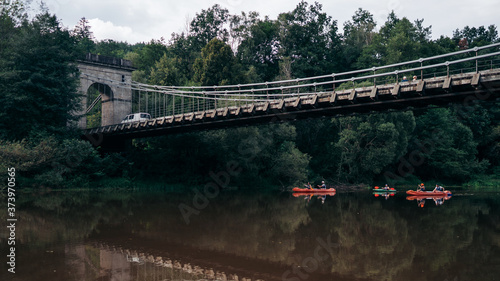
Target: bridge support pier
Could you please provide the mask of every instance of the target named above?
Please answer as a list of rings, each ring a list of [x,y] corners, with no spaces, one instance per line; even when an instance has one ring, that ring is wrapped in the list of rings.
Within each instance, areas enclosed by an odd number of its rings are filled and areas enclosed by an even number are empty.
[[[88,106],[87,101],[87,93],[90,87],[97,85],[98,90],[100,85],[108,88],[102,92],[99,90],[102,96],[101,103],[102,107],[101,126],[106,126],[120,123],[123,118],[132,112],[132,90],[128,87],[121,87],[120,82],[124,85],[130,85],[132,80],[132,73],[135,69],[130,61],[110,57],[88,54],[85,60],[80,60],[77,65],[81,72],[80,85],[80,91],[83,97],[82,100],[83,110],[75,114],[80,117],[78,124],[79,129],[87,129],[86,111]]]

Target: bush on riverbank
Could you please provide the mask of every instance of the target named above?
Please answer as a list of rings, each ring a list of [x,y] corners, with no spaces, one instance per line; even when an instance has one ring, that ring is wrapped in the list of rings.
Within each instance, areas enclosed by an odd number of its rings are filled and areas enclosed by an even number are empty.
[[[52,136],[41,139],[14,141],[8,141],[0,140],[0,169],[5,171],[10,167],[14,167],[18,175],[18,181],[21,186],[44,187],[51,188],[74,187],[90,187],[92,182],[100,180],[109,177],[114,177],[127,178],[130,164],[122,157],[116,154],[108,155],[101,157],[95,148],[88,142],[75,139],[65,139],[59,140]]]

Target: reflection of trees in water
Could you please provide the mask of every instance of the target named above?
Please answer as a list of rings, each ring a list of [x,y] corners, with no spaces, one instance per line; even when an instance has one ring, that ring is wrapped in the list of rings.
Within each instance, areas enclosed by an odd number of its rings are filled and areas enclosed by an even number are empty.
[[[473,200],[457,197],[459,198],[453,198],[444,206],[421,209],[418,212],[412,211],[408,216],[411,238],[416,246],[416,261],[410,269],[399,276],[406,280],[422,280],[415,277],[418,276],[422,277],[423,271],[430,280],[447,279],[451,280],[456,276],[460,275],[465,266],[481,276],[481,270],[477,270],[481,267],[479,260],[471,260],[471,263],[462,264],[457,261],[472,254],[470,253],[477,252],[481,246],[477,245],[473,247],[473,240],[477,240],[480,235],[484,237],[485,229],[479,229],[478,220],[478,214],[482,212],[489,213],[489,206],[482,201]],[[480,244],[489,247],[491,242],[483,239]],[[484,255],[487,253],[483,251],[480,255]],[[456,267],[456,271],[450,269]]]
[[[499,271],[492,264],[500,264],[500,210],[498,201],[454,197],[444,206],[420,209],[404,200],[389,202],[376,201],[372,198],[342,194],[327,198],[325,205],[315,198],[306,206],[302,198],[292,198],[287,194],[249,192],[239,193],[224,192],[210,200],[210,204],[197,215],[192,215],[190,224],[186,225],[177,207],[180,202],[191,203],[193,193],[181,194],[94,193],[90,192],[53,192],[49,194],[22,197],[19,202],[17,215],[20,220],[15,234],[21,246],[26,245],[33,249],[45,247],[66,241],[78,241],[91,236],[97,239],[109,228],[124,238],[132,237],[139,248],[143,238],[160,243],[167,242],[195,249],[213,251],[289,265],[300,262],[305,258],[313,256],[318,237],[325,240],[329,236],[337,245],[329,259],[321,262],[318,272],[332,272],[339,275],[378,280],[452,280],[456,276],[487,276],[481,280],[493,280]],[[6,220],[5,213],[1,213],[0,219]],[[29,261],[30,257],[22,256],[23,260]],[[25,250],[20,255],[33,252]],[[3,229],[0,234],[7,238]]]
[[[286,263],[296,244],[295,237],[296,231],[299,227],[307,222],[309,218],[302,200],[291,199],[288,194],[281,196],[277,193],[257,193],[253,192],[240,196],[235,196],[231,193],[222,194],[210,201],[208,207],[200,211],[200,215],[191,215],[189,226],[184,222],[178,208],[179,201],[169,204],[167,208],[164,204],[142,209],[143,214],[139,216],[143,222],[139,224],[131,224],[131,231],[144,238],[161,239],[166,242],[182,243],[190,247],[206,250],[222,252],[250,258],[255,258],[277,262]],[[147,229],[145,229],[144,217],[150,217]],[[153,215],[159,212],[171,215],[159,216]]]
[[[328,220],[319,223],[325,226],[325,232],[336,233],[338,246],[331,258],[330,271],[345,276],[353,276],[357,278],[368,278],[376,280],[391,280],[396,273],[410,266],[414,256],[415,248],[410,239],[406,221],[395,212],[384,209],[380,202],[371,200],[367,202],[358,198],[348,197],[339,198],[333,207],[322,211],[328,213]],[[320,214],[311,214],[312,217]]]
[[[19,222],[16,225],[16,239],[18,243],[28,244],[32,247],[43,246],[50,243],[65,241],[78,241],[89,236],[96,228],[100,222],[108,222],[119,218],[124,215],[121,209],[123,207],[122,202],[129,201],[131,197],[131,194],[115,193],[102,193],[97,196],[91,192],[87,191],[85,192],[52,192],[45,194],[25,194],[19,193],[18,197],[19,199],[16,203],[16,216]],[[1,212],[2,215],[8,215],[4,212]]]
[[[429,265],[431,270],[435,271],[454,261],[457,251],[469,245],[473,238],[473,234],[477,227],[477,207],[470,206],[469,202],[461,200],[454,200],[454,204],[443,208],[434,208],[426,210],[426,213],[419,216],[411,226],[411,230],[414,240],[423,246],[417,248],[417,255],[424,256]]]
[[[497,201],[496,205],[492,206],[488,213],[486,213],[487,208],[480,208],[478,216],[478,223],[479,229],[475,231],[472,243],[468,247],[461,249],[457,255],[457,259],[456,264],[467,266],[457,266],[453,265],[453,271],[460,276],[460,280],[497,280],[500,274],[498,266],[500,262],[500,202]]]

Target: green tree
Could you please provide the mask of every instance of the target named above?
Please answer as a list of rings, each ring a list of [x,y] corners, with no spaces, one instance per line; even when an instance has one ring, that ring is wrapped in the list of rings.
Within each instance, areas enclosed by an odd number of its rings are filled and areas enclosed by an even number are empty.
[[[369,45],[372,41],[375,34],[374,30],[376,26],[376,23],[373,18],[373,15],[367,11],[359,8],[352,17],[352,21],[348,21],[344,23],[343,46],[344,54],[346,62],[349,66],[348,69],[352,69],[356,68],[353,65],[357,60],[365,46]]]
[[[438,108],[427,111],[416,119],[416,139],[419,141],[412,144],[409,151],[420,151],[421,157],[424,161],[415,170],[417,175],[424,179],[429,179],[446,180],[463,182],[469,180],[473,175],[483,173],[488,165],[487,161],[479,161],[476,159],[477,149],[477,144],[474,140],[472,130],[460,122],[450,109]],[[426,148],[422,149],[418,144],[425,144]]]
[[[280,14],[278,18],[280,45],[280,53],[281,57],[290,57],[292,60],[293,77],[305,77],[334,72],[341,67],[338,64],[340,56],[340,37],[337,33],[337,23],[332,18],[322,11],[322,5],[316,2],[312,5],[308,6],[307,2],[301,1],[292,12],[284,13]]]
[[[92,31],[90,29],[89,23],[87,19],[83,16],[74,28],[72,32],[72,36],[76,39],[77,43],[78,52],[82,54],[91,53],[95,52],[95,41],[94,43],[95,38]]]
[[[167,49],[168,57],[177,59],[177,68],[180,73],[180,75],[187,78],[187,80],[193,80],[193,66],[196,59],[200,57],[201,49],[198,49],[195,43],[195,38],[182,33],[180,34],[173,34]]]
[[[252,66],[256,69],[261,81],[272,81],[278,74],[278,68],[280,59],[279,50],[280,44],[278,36],[279,27],[276,21],[272,21],[267,18],[264,20],[260,20],[254,23],[249,29],[248,34],[244,34],[242,42],[239,46],[237,56],[244,66]]]
[[[307,180],[308,173],[307,168],[311,157],[301,152],[292,141],[284,141],[279,147],[277,151],[277,155],[273,156],[271,169],[269,171],[269,177],[283,186],[287,186],[290,184],[298,184]]]
[[[194,80],[202,85],[210,86],[215,85],[236,84],[240,73],[236,73],[235,59],[232,51],[229,45],[218,39],[214,38],[202,49],[201,58],[196,59],[194,66]]]
[[[43,131],[60,134],[65,133],[68,120],[74,120],[72,113],[78,108],[79,98],[77,93],[78,71],[74,63],[76,57],[74,51],[75,42],[68,31],[61,27],[56,17],[45,12],[35,16],[32,21],[23,20],[20,26],[14,26],[15,20],[8,14],[2,14],[2,26],[8,26],[10,16],[10,29],[2,29],[1,33],[7,33],[5,48],[1,48],[0,73],[0,137],[6,139],[15,139],[19,140],[27,137],[31,134]]]
[[[406,18],[399,19],[394,12],[390,12],[387,20],[378,33],[373,38],[372,43],[364,47],[356,65],[360,68],[368,68],[373,66],[390,64],[404,61],[411,60],[430,55],[435,53],[433,45],[430,41],[431,27],[422,27],[423,20],[417,20],[413,24]]]
[[[339,131],[339,140],[332,144],[334,149],[338,150],[338,162],[336,179],[342,182],[370,182],[386,168],[406,153],[408,142],[415,126],[413,115],[410,111],[405,113],[392,113],[382,116],[375,114],[366,118],[360,117],[353,117],[343,118],[336,121]]]
[[[199,14],[197,13],[195,17],[190,24],[190,34],[194,39],[194,43],[199,51],[212,40],[216,38],[224,42],[227,42],[229,37],[229,32],[225,26],[228,22],[230,16],[228,10],[224,8],[217,4],[216,4],[206,10],[203,9]]]
[[[163,39],[159,40],[152,40],[148,43],[140,47],[133,52],[138,55],[131,57],[134,66],[140,70],[144,71],[149,74],[155,65],[167,52],[167,47]]]
[[[495,43],[499,41],[498,33],[497,29],[495,25],[491,25],[486,28],[484,26],[474,27],[465,26],[462,30],[456,29],[453,34],[452,38],[458,46],[459,44],[462,49],[472,48],[477,46],[481,46],[490,44]]]
[[[110,39],[106,39],[98,42],[96,44],[94,52],[99,55],[101,55],[120,58],[124,58],[125,55],[130,52],[133,51],[133,46],[126,42],[120,42]]]
[[[233,50],[236,50],[242,41],[250,36],[251,28],[261,20],[258,19],[259,15],[257,12],[252,12],[248,13],[242,12],[241,15],[233,15],[229,17],[230,31],[229,29],[230,39],[230,44]]]
[[[170,86],[185,85],[187,82],[186,78],[182,76],[177,67],[179,63],[179,59],[169,57],[165,54],[160,60],[156,62],[154,67],[151,71],[149,81],[151,84],[158,85]]]

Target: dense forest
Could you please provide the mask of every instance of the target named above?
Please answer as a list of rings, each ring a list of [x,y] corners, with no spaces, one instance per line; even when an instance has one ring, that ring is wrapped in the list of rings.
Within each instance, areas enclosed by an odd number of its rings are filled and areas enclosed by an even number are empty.
[[[498,186],[500,175],[500,110],[496,102],[438,108],[430,107],[422,110],[382,113],[346,117],[314,119],[135,140],[125,153],[100,153],[88,142],[80,140],[78,131],[71,126],[75,111],[79,108],[78,71],[74,62],[89,52],[131,60],[137,69],[133,74],[133,80],[156,85],[222,85],[283,80],[372,67],[421,58],[500,42],[496,25],[457,28],[451,37],[442,36],[431,40],[431,26],[425,26],[423,18],[413,22],[392,12],[384,24],[376,23],[372,14],[361,8],[343,25],[322,11],[322,4],[301,1],[293,11],[281,13],[275,20],[252,12],[233,15],[225,8],[215,5],[196,14],[185,32],[172,34],[169,40],[162,38],[136,44],[95,39],[85,17],[73,28],[63,27],[55,15],[42,6],[36,15],[30,17],[22,1],[12,1],[0,11],[0,144],[0,168],[15,167],[22,178],[21,185],[37,187],[129,186],[152,179],[163,182],[188,184],[204,184],[225,171],[229,163],[238,167],[238,174],[231,177],[225,185],[238,187],[289,186],[307,181],[327,180],[329,184],[413,184],[421,181],[478,186]]]

